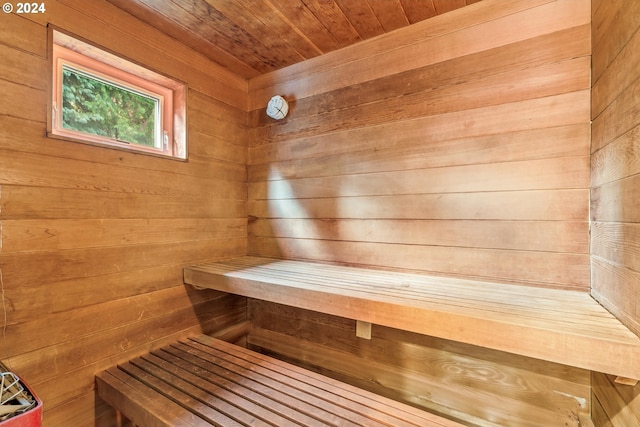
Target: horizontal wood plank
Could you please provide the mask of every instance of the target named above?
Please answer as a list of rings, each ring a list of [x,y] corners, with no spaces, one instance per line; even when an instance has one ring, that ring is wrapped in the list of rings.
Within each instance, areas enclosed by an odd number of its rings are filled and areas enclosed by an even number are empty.
[[[640,157],[637,153],[640,148],[640,126],[636,126],[613,141],[592,155],[591,166],[591,184],[594,188],[626,177],[640,173]]]
[[[593,255],[591,260],[592,272],[592,288],[591,293],[598,301],[632,330],[640,336],[640,321],[636,315],[637,311],[637,301],[640,300],[640,272],[632,270],[621,264]]]
[[[640,109],[638,105],[640,97],[640,79],[633,82],[629,87],[607,106],[598,116],[593,118],[591,152],[593,153],[625,134],[636,127],[640,121]]]
[[[455,417],[467,425],[483,425],[481,419],[490,417],[495,425],[519,427],[532,426],[576,425],[569,414],[584,411],[589,393],[589,386],[576,387],[542,374],[538,383],[533,372],[537,364],[541,372],[551,376],[556,369],[564,376],[570,375],[568,367],[510,355],[504,365],[491,361],[491,351],[473,346],[462,346],[463,352],[454,354],[434,349],[450,348],[450,341],[434,340],[432,348],[420,348],[428,341],[418,338],[413,342],[392,343],[396,339],[404,339],[408,333],[373,325],[373,340],[358,340],[352,353],[333,348],[356,338],[351,329],[352,338],[339,335],[321,325],[315,325],[316,329],[304,329],[309,325],[297,321],[295,330],[278,333],[269,330],[272,325],[263,323],[264,329],[255,326],[249,338],[250,348],[284,359],[363,388],[406,402],[418,407]],[[530,364],[527,368],[515,373],[509,368],[521,358]],[[305,315],[305,320],[314,319],[315,312]],[[527,413],[527,420],[519,419],[518,413]],[[290,325],[295,319],[282,319]],[[588,370],[581,375],[588,381]],[[367,352],[370,342],[374,354]],[[563,417],[567,424],[558,424]],[[303,338],[295,337],[300,333],[304,334]],[[385,341],[389,335],[392,342]]]
[[[170,36],[142,23],[134,17],[106,2],[90,4],[75,0],[59,0],[47,5],[47,14],[33,14],[21,16],[44,25],[48,22],[113,51],[128,59],[144,58],[146,67],[159,70],[173,77],[189,81],[189,86],[242,110],[246,109],[246,79],[233,74],[223,67],[191,49]],[[104,21],[106,16],[110,17],[108,21]]]
[[[75,219],[43,220],[4,220],[2,224],[2,237],[7,242],[3,247],[3,253],[46,251],[93,247],[121,246],[158,243],[178,243],[182,241],[194,241],[214,239],[231,239],[244,237],[246,233],[246,220],[239,218],[217,219],[188,218],[172,219],[118,219],[82,220]]]
[[[313,95],[319,88],[323,91],[354,85],[386,75],[399,73],[417,66],[424,66],[471,54],[507,44],[555,32],[570,27],[588,23],[590,18],[589,9],[581,6],[582,0],[573,1],[547,2],[543,1],[510,2],[478,10],[470,10],[468,14],[461,10],[464,17],[459,21],[452,19],[444,19],[422,24],[422,38],[408,32],[398,34],[394,37],[387,37],[382,41],[376,39],[376,47],[370,43],[342,50],[338,54],[310,60],[296,66],[253,79],[250,84],[250,109],[265,103],[274,87],[278,93],[295,93],[298,99]],[[414,33],[420,30],[416,25]]]
[[[449,276],[563,289],[571,289],[585,291],[589,290],[588,253],[581,254],[507,250],[447,246],[405,245],[348,241],[253,237],[249,239],[250,250],[249,255],[354,265],[364,267],[397,270],[409,270],[442,276]]]
[[[243,199],[224,199],[219,203],[204,203],[200,197],[185,195],[136,194],[135,196],[126,193],[65,188],[57,188],[22,185],[2,185],[2,196],[0,200],[0,219],[7,220],[76,219],[132,219],[147,218],[152,219],[199,218],[246,218],[246,209],[247,201]]]
[[[495,220],[534,221],[539,220],[584,221],[588,216],[589,189],[565,189],[560,190],[500,191],[492,192],[394,195],[384,196],[369,196],[279,200],[275,203],[269,200],[257,200],[249,201],[250,221],[259,218],[282,219],[362,219],[483,220]]]
[[[640,272],[640,238],[640,224],[636,223],[598,222],[592,222],[592,228],[591,244],[592,246],[591,255],[602,258],[623,266],[635,272]]]
[[[36,58],[33,54],[4,45],[0,45],[0,54],[4,58],[3,67],[0,68],[0,77],[4,80],[15,82],[20,82],[26,86],[43,91],[47,91],[47,79],[43,78],[47,73],[48,64],[45,58]],[[3,42],[6,43],[7,38],[2,38]],[[38,37],[31,37],[34,39],[42,39]],[[7,16],[7,20],[12,19]],[[42,31],[41,28],[36,31]]]
[[[608,63],[606,69],[601,74],[598,80],[594,82],[592,90],[592,117],[596,118],[615,100],[621,96],[637,79],[637,75],[635,72],[640,64],[640,56],[636,54],[640,48],[640,35],[636,30],[618,54]],[[629,23],[639,25],[640,21]],[[625,10],[624,15],[630,12]],[[633,27],[634,31],[638,27]]]
[[[38,154],[58,157],[61,151],[66,153],[65,157],[112,167],[127,167],[183,175],[190,173],[198,176],[216,179],[235,180],[242,182],[246,180],[245,163],[246,156],[232,141],[219,134],[206,135],[194,130],[189,139],[190,162],[169,162],[165,159],[153,156],[137,155],[118,150],[73,142],[60,139],[48,138],[43,135],[42,123],[11,116],[0,115],[0,125],[7,131],[0,135],[3,149],[25,153]]]
[[[273,125],[260,113],[258,123],[260,127],[254,132],[258,141],[273,138],[287,139],[357,127],[363,124],[370,126],[396,121],[402,121],[495,105],[499,105],[589,89],[589,56],[582,56],[575,59],[568,59],[529,68],[523,63],[510,64],[509,71],[492,74],[481,69],[476,75],[462,76],[443,81],[437,76],[453,74],[458,68],[467,69],[473,65],[461,64],[440,64],[440,68],[433,70],[429,73],[417,73],[413,75],[390,76],[383,80],[360,85],[356,94],[349,87],[338,93],[329,92],[310,98],[296,101],[296,113],[284,122]],[[488,53],[474,62],[499,60],[495,58],[488,59]],[[398,85],[398,79],[416,82],[410,85]]]
[[[5,101],[0,108],[0,147],[0,267],[7,305],[7,357],[12,367],[21,373],[44,401],[44,425],[115,426],[115,413],[94,401],[94,373],[189,333],[209,333],[246,320],[242,296],[221,303],[215,290],[201,297],[183,286],[182,266],[246,252],[246,131],[247,82],[166,34],[105,1],[47,0],[45,14],[4,14],[0,31],[0,90]],[[46,137],[47,94],[50,84],[47,27],[53,26],[186,85],[189,161],[182,162]]]
[[[245,257],[185,269],[185,282],[198,287],[209,288],[396,328],[597,371],[636,378],[640,378],[640,366],[634,362],[640,360],[640,339],[625,327],[586,293],[547,289],[374,270],[332,265],[249,257]]]
[[[45,26],[32,22],[17,14],[5,14],[3,24],[0,28],[0,38],[3,42],[3,44],[11,48],[29,53],[42,58],[46,58],[47,44],[46,30]]]
[[[592,35],[593,44],[592,63],[592,105],[591,222],[591,294],[631,330],[640,336],[640,314],[638,303],[640,299],[640,265],[638,261],[640,229],[640,161],[638,157],[638,147],[640,116],[640,81],[638,72],[640,65],[640,4],[636,2],[632,4],[595,0],[593,4]],[[592,376],[593,401],[593,419],[596,426],[623,427],[640,423],[639,386],[617,384],[612,376],[594,372]]]
[[[342,132],[326,136],[314,143],[314,138],[293,140],[257,147],[251,150],[251,160],[254,164],[249,167],[249,182],[337,175],[347,173],[370,173],[396,170],[400,163],[407,169],[430,168],[566,157],[583,155],[587,150],[589,138],[589,125],[582,124],[449,139],[435,140],[431,138],[427,129],[414,122],[412,126],[405,123],[391,126],[368,128]],[[386,141],[384,145],[368,137],[374,131]]]
[[[590,0],[507,1],[480,2],[449,15],[348,48],[249,81],[249,255],[422,271],[432,274],[586,291],[589,287],[589,265],[584,234],[577,252],[560,242],[574,241],[571,222],[588,223],[590,120]],[[264,117],[263,105],[272,93],[285,94],[292,108],[286,120],[275,122]],[[524,229],[524,219],[547,221],[530,227],[546,242],[542,246]]]
[[[592,383],[594,396],[598,401],[611,424],[604,424],[614,426],[630,426],[640,424],[640,406],[638,398],[640,395],[640,387],[633,387],[625,385],[616,384],[612,376],[594,372],[592,375]]]
[[[238,180],[212,179],[208,176],[183,174],[124,166],[119,167],[100,163],[90,160],[78,160],[59,157],[54,163],[48,155],[18,152],[2,149],[0,153],[0,166],[5,173],[0,178],[0,185],[17,185],[118,192],[147,195],[162,195],[174,197],[189,196],[194,198],[206,193],[229,199],[244,199],[245,189],[244,180],[238,176],[244,173],[241,167],[236,174]]]
[[[145,245],[132,245],[124,252],[123,247],[115,246],[100,248],[68,249],[69,250],[17,253],[2,255],[5,289],[13,289],[20,286],[48,283],[82,277],[89,277],[170,265],[187,265],[191,262],[219,259],[231,253],[242,254],[246,249],[246,242],[244,238],[229,238],[208,240],[175,242],[172,244],[160,243]],[[39,268],[31,268],[37,264]]]
[[[76,278],[45,283],[39,283],[28,286],[21,286],[11,291],[13,298],[13,310],[8,319],[8,325],[34,320],[33,312],[46,313],[53,313],[68,312],[80,308],[108,302],[113,298],[113,294],[117,294],[119,299],[125,299],[139,294],[147,294],[177,286],[182,282],[182,265],[164,265],[159,267],[117,272],[110,274]]]
[[[588,371],[568,368],[564,365],[533,359],[457,342],[443,340],[394,328],[372,325],[372,340],[361,340],[353,333],[357,329],[355,320],[249,298],[248,303],[249,316],[255,328],[249,338],[250,342],[266,333],[280,334],[308,344],[311,348],[325,346],[340,352],[351,354],[362,360],[365,366],[372,361],[394,367],[402,367],[446,384],[441,385],[452,395],[462,392],[452,385],[456,384],[462,388],[470,382],[482,389],[491,388],[491,392],[498,395],[527,401],[535,394],[539,406],[550,406],[557,397],[553,390],[561,390],[576,396],[588,397],[589,381]],[[495,374],[474,376],[476,363],[481,363]],[[277,354],[280,346],[274,342],[264,346],[271,353]],[[460,370],[454,374],[449,368],[449,362],[460,363]],[[523,388],[503,387],[507,384],[522,384]],[[271,339],[265,337],[260,339],[265,343]],[[549,387],[549,381],[556,382],[555,386]],[[505,380],[505,376],[513,376],[513,380]],[[305,357],[293,359],[304,361]],[[401,386],[398,393],[404,392]]]
[[[339,129],[335,132],[302,138],[280,139],[271,143],[256,141],[249,150],[250,162],[249,169],[252,173],[252,181],[268,175],[261,171],[263,164],[271,162],[276,163],[288,160],[297,160],[299,165],[312,166],[302,159],[327,157],[335,162],[341,159],[333,156],[350,155],[357,159],[355,154],[379,157],[377,151],[393,150],[393,157],[402,157],[403,153],[417,145],[429,153],[427,166],[449,166],[453,164],[486,163],[492,161],[521,160],[534,157],[539,150],[547,153],[544,157],[558,157],[549,154],[548,147],[544,140],[563,140],[562,148],[556,145],[555,150],[565,150],[569,147],[582,147],[579,153],[574,151],[570,155],[585,153],[584,146],[588,144],[589,129],[588,92],[577,93],[508,104],[503,107],[482,108],[412,120],[351,129]],[[486,160],[486,149],[493,144],[499,147],[512,144],[519,149],[515,152],[494,149],[494,159]],[[479,157],[466,158],[461,155],[470,148]],[[563,130],[565,126],[580,129],[571,134]],[[453,154],[458,161],[443,163],[443,159],[450,158]],[[540,145],[530,146],[531,139],[540,140]],[[289,176],[286,163],[282,175]],[[526,120],[535,115],[536,121]],[[520,142],[523,138],[530,143]]]
[[[640,174],[635,174],[595,187],[591,188],[591,218],[593,221],[606,222],[640,222],[640,210],[635,209],[627,203],[640,198]]]
[[[67,373],[77,373],[85,366],[112,358],[118,361],[124,360],[121,354],[137,348],[147,348],[155,342],[161,341],[170,335],[175,342],[176,336],[191,331],[210,333],[243,322],[246,318],[246,302],[239,295],[229,299],[213,298],[199,302],[195,305],[185,305],[185,297],[175,309],[161,311],[153,307],[154,302],[161,302],[161,296],[156,297],[152,295],[147,298],[145,306],[153,311],[145,313],[140,309],[133,309],[121,319],[109,323],[103,319],[108,317],[104,310],[109,306],[120,314],[133,304],[125,302],[119,307],[113,303],[94,306],[96,312],[102,313],[102,324],[96,329],[97,333],[92,333],[91,329],[97,322],[86,318],[89,309],[66,313],[66,317],[70,319],[77,318],[79,323],[86,320],[86,325],[70,326],[69,330],[75,330],[77,335],[73,337],[65,336],[63,331],[41,342],[36,340],[44,334],[38,333],[30,341],[25,343],[25,353],[19,349],[10,351],[11,356],[6,359],[17,372],[29,372],[31,384],[47,383]],[[24,330],[27,334],[38,326],[44,330],[46,323],[44,318],[40,323],[36,320],[24,325]],[[44,386],[39,390],[43,398],[55,396],[56,391]],[[49,321],[58,323],[63,315],[49,315]],[[21,325],[16,325],[11,328],[20,335]],[[131,315],[138,312],[139,319]],[[78,358],[86,363],[78,363]],[[123,336],[131,337],[124,340]]]
[[[298,198],[304,198],[372,196],[383,196],[405,194],[425,194],[493,191],[503,191],[584,188],[589,183],[589,156],[577,158],[573,157],[544,160],[537,160],[476,165],[455,166],[440,168],[409,170],[363,174],[329,176],[316,178],[282,179],[249,184],[249,198],[255,200],[265,199],[272,200]],[[469,180],[468,176],[476,176],[476,180]]]
[[[597,0],[593,2],[592,25],[594,29],[593,34],[593,82],[597,81],[600,77],[607,69],[614,59],[623,49],[626,44],[640,25],[640,4],[633,2],[624,7],[601,0]]]
[[[282,219],[272,218],[253,221],[249,228],[249,237],[268,237],[369,242],[378,243],[411,244],[522,250],[558,252],[589,253],[588,222],[534,221],[484,221],[480,227],[476,220],[434,220],[396,219],[392,220],[376,219]]]
[[[42,367],[35,380],[28,382],[43,400],[47,402],[50,409],[59,408],[59,414],[74,408],[64,408],[65,404],[87,393],[92,393],[95,399],[95,374],[127,360],[188,336],[201,333],[214,334],[221,325],[223,330],[231,326],[231,323],[219,322],[215,320],[208,320],[186,327],[184,325],[194,321],[187,310],[173,313],[168,317],[166,314],[157,318],[161,322],[144,322],[115,329],[102,334],[97,334],[87,337],[79,342],[75,341],[25,354],[23,357],[9,359],[11,364],[22,371],[38,370]],[[226,316],[228,322],[241,322],[237,314],[233,316]],[[125,341],[122,336],[132,336],[132,341]],[[78,363],[78,357],[83,357],[84,363]]]
[[[218,310],[225,309],[236,318],[246,304],[242,298],[236,296],[215,298],[210,294],[199,297],[191,292],[185,292],[184,286],[178,286],[169,289],[81,308],[71,311],[43,315],[39,318],[7,326],[9,337],[6,342],[9,349],[5,353],[7,357],[16,357],[15,349],[25,353],[49,347],[54,347],[60,343],[66,343],[76,339],[80,340],[95,333],[104,334],[113,329],[137,323],[144,324],[163,314],[162,307],[172,306],[172,312],[184,313],[191,309],[190,318],[203,318]],[[57,331],[51,331],[46,328],[47,323],[59,325]],[[104,319],[109,317],[114,320],[106,323]],[[31,369],[30,374],[35,375],[38,371]],[[164,315],[171,316],[167,309]]]

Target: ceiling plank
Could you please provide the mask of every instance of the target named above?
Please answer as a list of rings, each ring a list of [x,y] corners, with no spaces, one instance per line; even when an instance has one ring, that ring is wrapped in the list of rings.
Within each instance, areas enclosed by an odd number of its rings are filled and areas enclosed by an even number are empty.
[[[335,0],[340,8],[348,18],[362,40],[374,37],[385,32],[383,27],[367,1],[337,0]]]
[[[271,0],[271,2],[291,23],[294,28],[301,34],[302,34],[311,42],[323,53],[329,52],[340,48],[341,46],[327,29],[307,7],[301,0]]]
[[[181,42],[230,71],[246,79],[250,79],[374,37],[481,0],[161,0],[106,0],[116,6]]]
[[[245,0],[241,3],[248,9],[251,10],[256,17],[258,17],[269,30],[268,34],[272,34],[279,38],[293,49],[304,59],[309,59],[322,54],[322,51],[315,46],[312,42],[293,27],[292,23],[268,0]]]
[[[400,0],[408,20],[411,25],[415,23],[432,17],[437,15],[435,7],[432,0]]]
[[[466,0],[433,0],[436,12],[438,15],[466,6]]]
[[[263,48],[261,50],[259,41],[229,19],[212,5],[204,0],[167,0],[160,2],[149,0],[142,1],[162,4],[162,8],[168,8],[172,5],[173,13],[180,16],[180,20],[184,22],[189,29],[197,32],[206,39],[210,40],[214,44],[221,47],[231,55],[239,58],[262,73],[268,72],[274,69],[273,56]]]
[[[255,52],[255,56],[264,58],[265,62],[275,69],[290,65],[305,59],[299,53],[280,38],[279,34],[273,33],[272,28],[264,24],[260,18],[252,13],[250,9],[246,7],[244,2],[236,2],[225,0],[206,0],[207,3],[227,20],[236,25],[237,28],[242,30],[239,34],[249,36]],[[237,41],[242,44],[242,38]]]
[[[404,10],[399,0],[388,0],[384,1],[374,0],[367,0],[369,5],[386,33],[387,32],[409,25],[409,22],[404,12]]]
[[[361,40],[360,36],[349,20],[338,5],[335,0],[302,0],[306,6],[332,35],[338,43],[340,47],[346,47]]]
[[[227,51],[205,39],[196,32],[186,27],[183,21],[170,18],[171,14],[167,15],[161,10],[154,8],[153,5],[145,4],[143,0],[138,1],[122,0],[107,0],[111,3],[149,25],[150,25],[184,44],[236,74],[240,75],[246,78],[250,78],[262,74],[258,70],[249,66],[246,62],[239,58],[230,55]]]

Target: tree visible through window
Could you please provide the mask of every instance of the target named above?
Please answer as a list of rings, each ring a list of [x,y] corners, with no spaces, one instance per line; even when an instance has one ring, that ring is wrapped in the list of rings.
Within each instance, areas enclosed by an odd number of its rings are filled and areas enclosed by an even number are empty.
[[[52,29],[53,51],[51,114],[48,124],[48,135],[94,145],[101,145],[182,159],[186,158],[185,100],[187,87],[181,83]]]
[[[64,128],[111,138],[115,140],[144,145],[152,147],[157,146],[158,122],[157,118],[159,105],[159,100],[117,86],[111,83],[105,82],[69,67],[63,67],[62,100],[62,119]]]

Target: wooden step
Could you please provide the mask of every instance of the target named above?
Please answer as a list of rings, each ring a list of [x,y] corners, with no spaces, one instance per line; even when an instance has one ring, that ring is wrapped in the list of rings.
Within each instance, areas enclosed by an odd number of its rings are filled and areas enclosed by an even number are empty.
[[[587,293],[453,278],[298,261],[253,257],[247,256],[184,269],[184,282],[199,288],[208,288],[367,322],[536,358],[595,371],[631,378],[640,378],[640,338],[622,324]]]
[[[460,424],[374,394],[289,364],[207,336],[201,335],[173,344],[100,373],[96,376],[98,395],[136,424],[142,426],[283,426],[403,426],[460,427]]]

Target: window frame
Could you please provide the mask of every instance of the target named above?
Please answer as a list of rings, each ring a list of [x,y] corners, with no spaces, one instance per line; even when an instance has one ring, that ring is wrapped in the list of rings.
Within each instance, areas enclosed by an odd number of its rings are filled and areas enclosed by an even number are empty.
[[[186,85],[176,80],[167,77],[58,30],[51,28],[50,40],[51,66],[51,92],[49,97],[50,113],[47,122],[47,136],[82,143],[180,160],[187,160],[186,125]],[[160,147],[153,147],[64,128],[62,122],[62,108],[63,70],[65,66],[112,85],[136,92],[158,99],[160,111],[159,118],[161,122],[159,132],[154,131],[154,144],[159,137]]]

